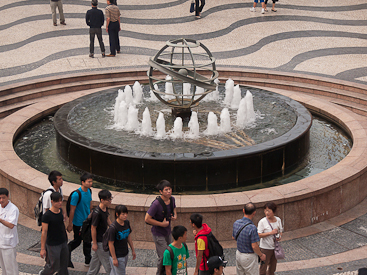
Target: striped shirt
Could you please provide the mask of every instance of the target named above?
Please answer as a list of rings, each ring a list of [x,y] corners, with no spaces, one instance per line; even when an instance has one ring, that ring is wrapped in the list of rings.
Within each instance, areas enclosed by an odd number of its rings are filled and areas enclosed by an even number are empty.
[[[110,22],[115,22],[119,20],[121,14],[120,13],[119,8],[115,5],[111,5],[113,4],[109,5],[108,5],[105,10],[105,16],[110,19]]]

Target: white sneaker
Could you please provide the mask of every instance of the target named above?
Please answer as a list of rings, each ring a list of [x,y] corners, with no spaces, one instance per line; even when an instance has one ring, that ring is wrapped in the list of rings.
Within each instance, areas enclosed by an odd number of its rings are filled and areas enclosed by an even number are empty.
[[[262,8],[261,14],[264,14],[265,12],[264,8],[263,10]]]
[[[257,10],[253,7],[251,8],[250,9],[251,12],[255,12]]]

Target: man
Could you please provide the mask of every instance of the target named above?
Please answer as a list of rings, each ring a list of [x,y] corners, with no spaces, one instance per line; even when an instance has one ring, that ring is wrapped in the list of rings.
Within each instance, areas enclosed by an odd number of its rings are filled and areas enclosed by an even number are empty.
[[[207,262],[208,268],[209,266],[209,274],[212,275],[222,275],[223,273],[224,267],[226,266],[227,262],[228,261],[223,261],[221,257],[217,256],[213,256],[212,258],[211,256]]]
[[[109,260],[109,253],[103,250],[103,235],[106,231],[111,222],[109,217],[108,208],[111,204],[112,199],[112,195],[110,191],[106,190],[101,190],[98,194],[100,201],[99,205],[96,208],[92,213],[91,231],[92,241],[93,242],[92,249],[94,252],[91,260],[89,269],[87,275],[95,275],[99,273],[100,267],[102,263],[107,275],[111,273],[111,266]]]
[[[19,243],[17,229],[17,224],[19,215],[19,211],[17,207],[8,199],[9,191],[5,188],[0,188],[0,240],[0,266],[2,271],[2,275],[19,275],[17,260],[16,262],[16,245]]]
[[[62,198],[62,194],[63,196],[61,185],[62,187],[63,183],[62,175],[60,172],[56,171],[51,171],[48,177],[48,179],[51,185],[52,186],[47,189],[51,189],[53,190],[46,191],[43,196],[43,214],[45,214],[47,210],[49,210],[51,207],[51,201],[50,197],[53,192],[59,192],[61,195]],[[65,217],[65,212],[64,215]]]
[[[62,195],[57,192],[53,192],[50,197],[52,205],[50,209],[43,215],[42,222],[41,249],[40,254],[41,258],[46,258],[46,263],[43,270],[39,272],[39,275],[51,275],[56,272],[60,275],[68,275],[69,253],[67,243],[67,236],[64,223],[64,217],[63,212],[61,208],[62,204]]]
[[[81,187],[77,190],[79,190],[81,194],[81,198],[79,203],[79,196],[78,192],[73,192],[71,196],[69,222],[68,221],[67,231],[69,232],[74,231],[74,240],[70,241],[68,245],[70,253],[77,247],[81,244],[82,239],[80,231],[84,220],[87,218],[91,211],[91,203],[92,199],[91,192],[90,188],[92,187],[93,181],[92,175],[88,173],[84,173],[80,178],[81,182]],[[91,243],[87,243],[83,242],[83,253],[85,257],[85,266],[89,266],[91,259]],[[73,267],[71,260],[68,266]]]
[[[166,180],[162,180],[157,186],[157,188],[161,194],[152,204],[148,210],[145,217],[145,222],[152,225],[152,230],[153,239],[155,243],[158,257],[157,266],[157,275],[161,274],[163,266],[163,254],[167,247],[171,242],[171,221],[175,220],[177,216],[175,201],[174,197],[172,195],[172,190],[170,182]]]
[[[202,223],[203,219],[203,215],[195,213],[190,216],[190,221],[193,228],[194,228],[193,233],[195,237],[195,249],[197,261],[196,259],[196,265],[194,275],[209,275],[209,270],[207,265],[207,261],[209,257],[209,251],[207,237],[202,235],[207,235],[211,232],[211,228],[205,223]]]
[[[110,54],[105,56],[110,57],[115,57],[116,53],[120,53],[119,31],[121,30],[120,23],[120,14],[121,16],[119,9],[113,1],[109,0],[107,0],[107,5],[108,5],[105,10],[106,22],[106,31],[109,35],[110,50]]]
[[[236,267],[237,275],[259,275],[258,256],[260,257],[261,261],[265,261],[266,257],[261,251],[259,247],[258,242],[260,241],[256,226],[253,224],[252,220],[256,213],[256,209],[255,205],[251,203],[247,203],[244,207],[243,212],[245,216],[241,219],[237,220],[233,225],[233,231],[232,238],[237,241],[236,262]]]
[[[187,270],[187,258],[189,258],[189,253],[186,245],[187,235],[187,229],[183,226],[179,225],[174,227],[172,231],[172,235],[174,240],[169,246],[172,251],[173,258],[168,248],[164,251],[163,262],[163,266],[165,267],[166,275],[188,275]]]
[[[86,24],[91,27],[90,28],[89,32],[90,36],[90,52],[89,57],[93,58],[94,56],[94,45],[95,35],[97,35],[97,38],[101,49],[102,57],[105,57],[105,47],[103,41],[102,35],[102,31],[101,27],[103,26],[104,22],[104,16],[102,11],[98,9],[97,10],[98,0],[92,0],[91,5],[92,5],[92,9],[88,10],[86,14]]]
[[[62,25],[66,25],[65,20],[65,18],[63,12],[63,7],[62,0],[51,0],[50,3],[52,15],[53,25],[56,26],[57,26],[56,9],[57,6],[59,12],[60,18],[60,24]]]

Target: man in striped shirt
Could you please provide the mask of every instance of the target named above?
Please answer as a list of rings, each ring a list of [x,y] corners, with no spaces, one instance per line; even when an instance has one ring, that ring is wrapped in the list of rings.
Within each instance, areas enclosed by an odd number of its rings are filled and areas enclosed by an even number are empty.
[[[117,3],[113,0],[107,0],[107,5],[108,5],[105,10],[106,24],[106,30],[109,35],[110,49],[110,54],[105,56],[110,57],[115,57],[116,53],[120,53],[119,31],[121,30],[120,23],[120,14],[119,8],[114,4]]]

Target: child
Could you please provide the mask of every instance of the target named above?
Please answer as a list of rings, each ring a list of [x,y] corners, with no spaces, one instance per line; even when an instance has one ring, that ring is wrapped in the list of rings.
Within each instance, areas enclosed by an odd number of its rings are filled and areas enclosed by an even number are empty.
[[[164,252],[163,259],[163,267],[165,265],[166,275],[174,275],[178,274],[183,275],[187,275],[187,258],[189,258],[189,253],[186,245],[182,244],[186,242],[187,236],[187,229],[183,226],[178,225],[174,227],[172,231],[172,235],[174,240],[169,246],[173,252],[173,260],[172,260],[170,251],[167,248]]]
[[[224,274],[223,270],[227,263],[227,261],[222,260],[222,258],[218,256],[213,256],[212,258],[211,256],[207,262],[207,263],[209,270],[209,274],[212,275],[220,275]]]
[[[125,205],[118,205],[115,209],[115,221],[113,222],[108,230],[108,243],[109,247],[111,270],[111,275],[125,275],[128,258],[128,243],[132,251],[133,259],[135,261],[136,256],[133,244],[131,237],[131,232],[132,232],[129,221],[127,219],[128,211]]]

